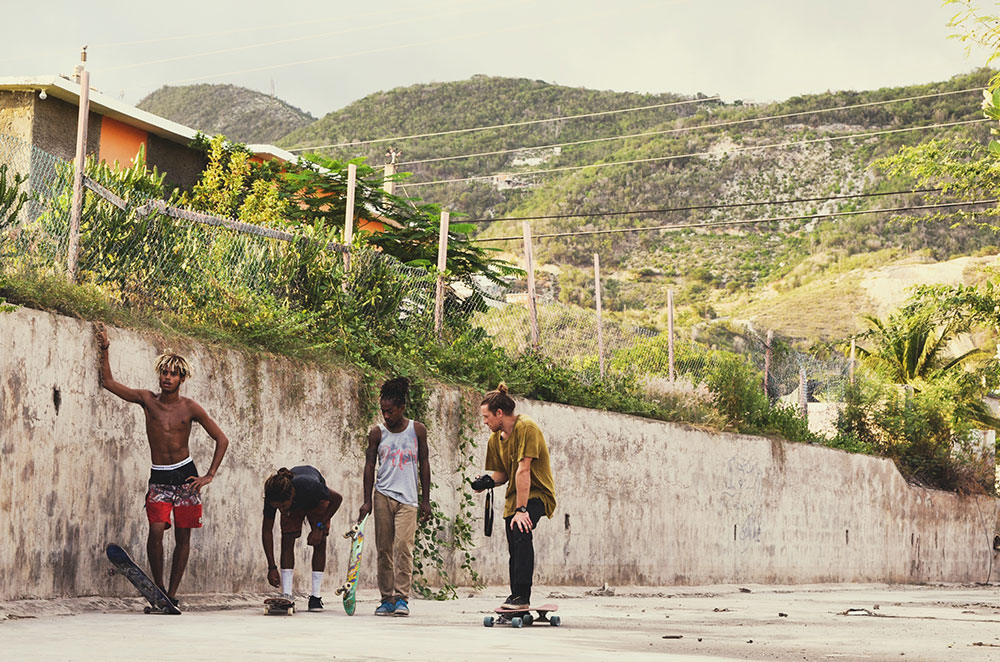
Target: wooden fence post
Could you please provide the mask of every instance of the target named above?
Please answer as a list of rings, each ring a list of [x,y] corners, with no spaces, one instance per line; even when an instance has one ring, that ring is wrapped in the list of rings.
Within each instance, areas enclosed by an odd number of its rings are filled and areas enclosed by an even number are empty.
[[[600,267],[599,254],[595,253],[594,258],[595,286],[595,295],[597,319],[597,330],[600,376],[605,377],[605,362],[603,332],[602,303],[602,297],[600,277]]]
[[[446,211],[442,211],[440,216],[439,235],[438,258],[437,266],[438,272],[436,285],[435,304],[435,333],[436,337],[440,342],[443,323],[444,289],[444,273],[446,269],[448,233],[450,218],[450,213]]]
[[[668,290],[667,295],[668,317],[668,354],[669,378],[672,383],[676,378],[675,367],[674,338],[674,313],[673,290]]]
[[[799,378],[799,400],[801,415],[808,420],[808,386],[807,382],[806,371],[804,367],[800,367]]]
[[[345,218],[344,241],[347,251],[344,255],[344,260],[345,272],[350,271],[351,264],[350,255],[350,251],[353,240],[355,196],[356,191],[357,165],[351,162],[348,167],[347,200],[346,198]]]
[[[766,337],[765,358],[764,367],[763,384],[765,395],[770,398],[769,392],[770,370],[771,368],[772,352],[773,330],[768,330]]]
[[[80,88],[74,182],[68,243],[67,268],[69,282],[75,282],[77,273],[80,236],[80,228],[83,199],[83,179],[86,162],[86,152],[89,116],[89,72],[82,68],[80,72]],[[81,53],[81,62],[86,62],[86,52]]]
[[[528,221],[522,221],[524,241],[525,260],[527,276],[528,292],[529,315],[531,328],[531,341],[533,350],[538,351],[540,347],[540,340],[535,292],[534,265],[530,225]]]
[[[852,338],[851,343],[850,353],[849,368],[849,382],[852,386],[855,382],[855,372],[856,350],[856,339]]]

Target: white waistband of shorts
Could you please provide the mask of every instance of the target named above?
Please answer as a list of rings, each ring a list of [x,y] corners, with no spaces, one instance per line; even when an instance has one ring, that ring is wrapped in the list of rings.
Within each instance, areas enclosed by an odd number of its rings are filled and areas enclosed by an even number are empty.
[[[152,464],[151,467],[154,470],[172,470],[177,469],[193,461],[193,460],[190,456],[182,461],[169,465],[162,465]]]

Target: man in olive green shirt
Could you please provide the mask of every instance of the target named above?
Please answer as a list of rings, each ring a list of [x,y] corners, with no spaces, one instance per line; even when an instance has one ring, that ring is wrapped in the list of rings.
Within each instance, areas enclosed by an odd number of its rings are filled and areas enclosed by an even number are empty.
[[[508,482],[503,516],[510,558],[509,565],[511,594],[502,606],[511,609],[527,608],[530,602],[534,564],[533,531],[543,514],[551,519],[556,506],[554,485],[546,442],[540,429],[529,417],[513,414],[515,405],[503,383],[496,390],[487,394],[481,404],[482,419],[492,433],[488,441],[485,467],[490,473],[474,481],[473,486],[477,491]]]

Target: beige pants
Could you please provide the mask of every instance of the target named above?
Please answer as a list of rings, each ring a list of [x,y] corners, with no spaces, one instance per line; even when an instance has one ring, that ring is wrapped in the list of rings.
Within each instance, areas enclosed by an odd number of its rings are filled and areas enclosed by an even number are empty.
[[[408,600],[412,581],[412,554],[417,522],[418,508],[401,503],[375,491],[374,498],[375,536],[377,555],[378,586],[383,601],[401,599]]]

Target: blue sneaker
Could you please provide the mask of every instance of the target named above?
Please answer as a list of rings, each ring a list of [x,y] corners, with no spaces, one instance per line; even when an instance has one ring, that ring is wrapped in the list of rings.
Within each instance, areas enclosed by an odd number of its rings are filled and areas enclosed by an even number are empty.
[[[404,598],[399,598],[393,607],[395,615],[400,616],[409,616],[409,611],[407,602]]]
[[[397,608],[396,604],[388,600],[385,600],[378,606],[374,612],[376,616],[389,616],[393,615]]]

